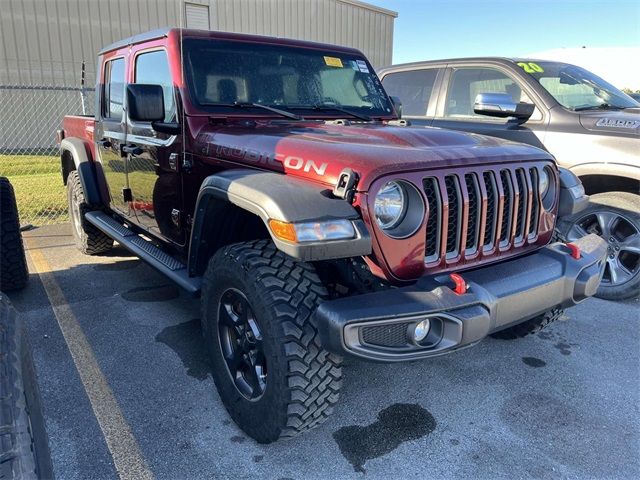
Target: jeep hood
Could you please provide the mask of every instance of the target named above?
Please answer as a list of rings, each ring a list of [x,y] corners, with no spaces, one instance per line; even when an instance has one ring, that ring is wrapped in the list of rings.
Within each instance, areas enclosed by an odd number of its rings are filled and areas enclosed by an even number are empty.
[[[196,133],[193,151],[211,162],[227,161],[246,167],[267,169],[301,177],[333,187],[343,169],[350,168],[360,175],[358,191],[366,191],[374,180],[382,176],[407,171],[440,169],[468,165],[491,163],[514,163],[531,160],[552,159],[549,154],[537,148],[490,137],[434,128],[414,128],[378,124],[340,125],[315,121],[295,123],[272,121],[258,123],[251,121],[232,124],[213,125],[208,123],[192,129]]]
[[[589,112],[581,113],[580,118],[581,125],[586,129],[592,131],[613,134],[618,134],[635,135],[640,137],[640,108],[630,108],[619,111],[607,111]]]

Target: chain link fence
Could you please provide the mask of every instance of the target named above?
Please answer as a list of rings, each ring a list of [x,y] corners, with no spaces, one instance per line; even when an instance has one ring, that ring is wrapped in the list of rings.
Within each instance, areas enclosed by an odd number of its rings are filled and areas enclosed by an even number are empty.
[[[94,95],[93,90],[62,86],[18,85],[0,85],[0,176],[8,177],[14,187],[22,225],[43,225],[63,222],[68,220],[65,190],[61,180],[59,151],[56,142],[56,132],[62,125],[63,116],[70,114],[92,114]]]

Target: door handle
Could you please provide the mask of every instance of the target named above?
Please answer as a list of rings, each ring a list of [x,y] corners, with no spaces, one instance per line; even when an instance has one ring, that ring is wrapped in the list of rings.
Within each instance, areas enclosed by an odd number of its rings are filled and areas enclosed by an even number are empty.
[[[110,148],[112,145],[110,141],[108,139],[104,138],[99,140],[96,143],[101,147],[107,149],[105,148]]]
[[[139,147],[132,144],[128,145],[122,145],[121,147],[121,151],[126,154],[129,154],[134,156],[139,155],[143,153],[143,149]]]

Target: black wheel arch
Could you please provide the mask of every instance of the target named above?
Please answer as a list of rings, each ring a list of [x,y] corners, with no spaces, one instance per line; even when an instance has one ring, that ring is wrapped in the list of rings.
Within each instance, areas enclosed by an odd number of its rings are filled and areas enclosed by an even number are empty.
[[[640,194],[640,180],[624,176],[608,174],[589,174],[580,176],[579,177],[583,184],[587,195],[591,195],[608,192],[619,191],[631,193],[636,195]]]
[[[315,261],[363,256],[371,253],[371,238],[359,215],[350,203],[330,195],[327,188],[310,182],[271,172],[245,169],[234,169],[207,177],[201,186],[194,213],[188,260],[190,276],[201,275],[206,268],[209,258],[220,248],[235,242],[270,238],[279,250],[300,261]],[[328,242],[288,243],[279,239],[271,233],[267,225],[270,218],[290,223],[334,219],[348,219],[353,223],[356,234],[355,238]]]
[[[60,144],[61,154],[61,172],[64,185],[67,184],[68,177],[71,171],[77,170],[84,192],[87,202],[93,205],[107,205],[109,202],[104,200],[108,198],[101,189],[98,180],[96,165],[85,141],[72,137],[63,139]]]

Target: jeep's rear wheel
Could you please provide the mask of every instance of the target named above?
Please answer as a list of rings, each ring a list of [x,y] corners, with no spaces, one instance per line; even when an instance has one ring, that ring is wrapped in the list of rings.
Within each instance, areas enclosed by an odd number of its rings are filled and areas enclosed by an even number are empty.
[[[84,217],[85,213],[95,210],[86,202],[82,186],[78,172],[74,170],[70,172],[67,181],[67,195],[69,212],[74,240],[77,247],[84,254],[92,255],[102,253],[111,249],[113,245],[113,240],[88,222]]]
[[[327,294],[312,265],[295,261],[281,252],[269,241],[261,240],[231,245],[220,250],[211,259],[204,277],[202,293],[202,319],[203,333],[212,362],[214,380],[222,401],[232,418],[245,433],[260,443],[269,443],[284,437],[290,437],[319,425],[329,416],[338,399],[341,382],[341,357],[328,352],[322,348],[313,316],[314,311]]]
[[[640,196],[625,192],[607,192],[590,196],[590,204],[588,208],[572,217],[562,220],[557,227],[561,236],[569,242],[591,233],[601,236],[608,243],[608,249],[605,268],[602,280],[596,295],[601,298],[613,300],[625,299],[636,296],[640,293],[640,213]]]
[[[511,340],[525,337],[525,336],[537,333],[551,324],[563,315],[564,310],[558,307],[550,310],[531,319],[524,322],[491,334],[491,337],[499,339]]]

